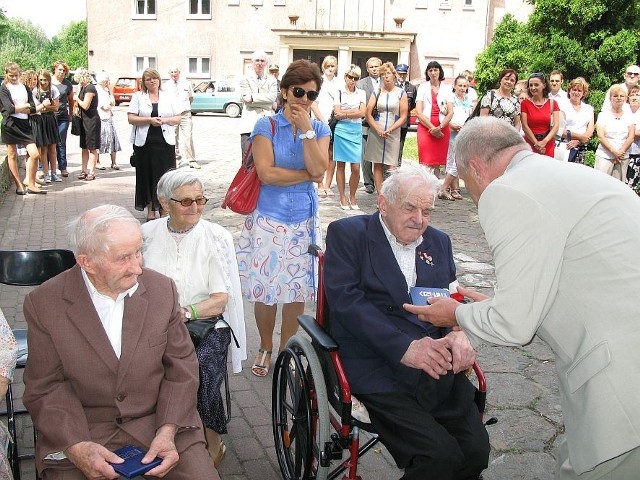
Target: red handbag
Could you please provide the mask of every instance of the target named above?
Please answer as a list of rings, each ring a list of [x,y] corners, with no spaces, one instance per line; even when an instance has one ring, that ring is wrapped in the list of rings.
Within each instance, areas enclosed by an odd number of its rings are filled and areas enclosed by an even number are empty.
[[[256,209],[261,183],[256,170],[252,152],[252,141],[248,146],[247,150],[243,159],[242,164],[235,176],[228,189],[221,207],[225,209],[228,208],[232,211],[239,214],[246,215],[252,212]],[[275,122],[272,117],[268,117],[270,121],[272,129],[272,136],[275,136]]]

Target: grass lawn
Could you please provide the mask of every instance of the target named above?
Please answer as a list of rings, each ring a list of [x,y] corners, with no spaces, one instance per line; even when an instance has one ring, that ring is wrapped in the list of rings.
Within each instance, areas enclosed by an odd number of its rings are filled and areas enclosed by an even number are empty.
[[[417,138],[415,134],[409,133],[406,138],[403,150],[403,159],[413,160],[417,162],[418,160]]]

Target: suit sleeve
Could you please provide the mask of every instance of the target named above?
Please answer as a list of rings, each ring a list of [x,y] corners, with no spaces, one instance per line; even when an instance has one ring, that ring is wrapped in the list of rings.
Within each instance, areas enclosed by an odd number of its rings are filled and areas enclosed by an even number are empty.
[[[25,389],[24,403],[41,435],[55,446],[53,452],[62,451],[79,442],[91,440],[88,422],[84,414],[83,406],[65,375],[63,365],[53,341],[36,308],[30,294],[25,297],[24,312],[28,326],[29,358],[24,375]]]
[[[485,190],[479,204],[480,220],[495,262],[497,282],[494,298],[481,302],[462,305],[456,309],[457,320],[474,344],[486,342],[509,346],[524,345],[531,341],[554,301],[556,297],[566,241],[565,227],[558,222],[554,215],[534,199],[505,185],[493,185]],[[528,212],[524,219],[523,212]]]
[[[163,357],[164,377],[160,385],[156,414],[156,428],[168,423],[177,425],[179,427],[190,427],[188,418],[192,418],[194,405],[198,390],[199,382],[199,372],[198,361],[187,329],[181,319],[177,290],[173,281],[171,281],[171,293],[174,299],[174,306],[169,323],[167,335],[168,340],[166,349]]]
[[[361,268],[362,262],[367,261],[359,240],[352,232],[351,225],[340,222],[332,222],[328,228],[326,240],[326,249],[324,274],[326,295],[333,322],[337,322],[352,336],[365,344],[388,363],[397,366],[414,338],[396,328],[393,323],[388,320],[383,312],[370,301],[366,297],[362,287]],[[360,232],[363,236],[366,232]]]

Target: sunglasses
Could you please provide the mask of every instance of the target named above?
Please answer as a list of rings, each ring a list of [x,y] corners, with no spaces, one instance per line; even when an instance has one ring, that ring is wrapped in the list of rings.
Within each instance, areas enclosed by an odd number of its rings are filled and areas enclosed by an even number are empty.
[[[202,206],[206,204],[208,202],[208,198],[204,197],[200,197],[195,199],[187,198],[180,200],[178,200],[173,198],[169,199],[179,204],[184,207],[189,207],[195,202],[198,206]]]
[[[299,87],[291,87],[292,93],[295,98],[301,98],[305,96],[305,93],[309,101],[315,101],[318,97],[320,92],[312,90],[305,91],[303,88]]]
[[[360,78],[355,76],[350,75],[346,74],[348,75],[345,75],[345,77],[351,80],[357,80]]]
[[[636,76],[640,76],[640,73],[636,72],[626,72],[627,77],[628,76],[632,76],[634,77]]]

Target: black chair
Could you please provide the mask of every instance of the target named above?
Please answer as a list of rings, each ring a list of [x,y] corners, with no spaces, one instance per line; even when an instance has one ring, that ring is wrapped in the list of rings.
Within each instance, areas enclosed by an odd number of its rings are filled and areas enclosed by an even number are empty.
[[[0,283],[15,286],[36,286],[74,266],[76,261],[72,251],[59,249],[33,251],[29,250],[0,250]],[[33,454],[19,454],[17,440],[16,416],[29,413],[23,408],[16,410],[14,406],[12,388],[10,384],[6,396],[7,411],[6,411],[8,428],[13,440],[9,448],[9,460],[15,480],[20,480],[20,461],[35,458]],[[18,358],[16,368],[24,368],[28,362],[27,329],[14,329],[13,333],[18,343]],[[34,428],[34,446],[36,439],[36,432]]]

